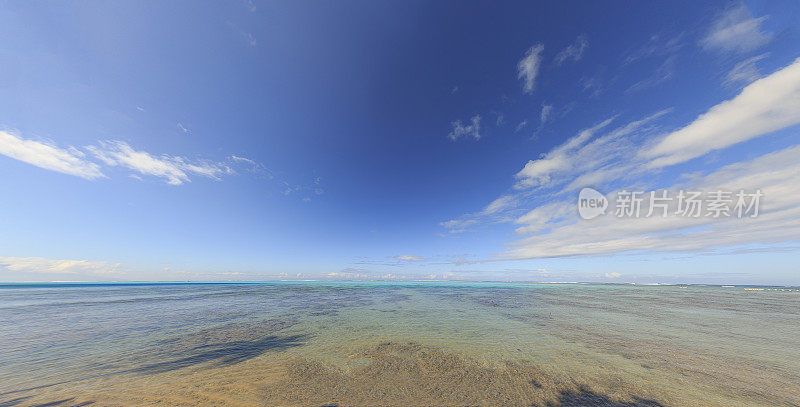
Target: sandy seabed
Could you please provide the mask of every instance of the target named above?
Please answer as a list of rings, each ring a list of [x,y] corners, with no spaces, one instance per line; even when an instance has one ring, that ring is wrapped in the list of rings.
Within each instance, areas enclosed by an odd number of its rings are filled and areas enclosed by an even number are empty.
[[[29,406],[556,406],[652,407],[657,406],[800,406],[800,372],[797,366],[800,299],[779,293],[739,293],[719,288],[579,287],[521,287],[265,286],[230,287],[222,286],[135,288],[113,291],[106,288],[76,289],[70,298],[60,288],[31,304],[24,291],[12,292],[0,314],[16,322],[0,333],[0,407]]]
[[[121,406],[196,406],[200,405],[239,406],[289,405],[306,406],[363,406],[382,405],[405,406],[413,405],[448,406],[496,405],[529,406],[658,406],[665,405],[655,399],[669,400],[668,395],[649,392],[619,383],[611,392],[607,387],[598,392],[590,386],[567,379],[551,377],[533,365],[510,362],[498,367],[487,367],[465,357],[414,343],[397,343],[385,342],[353,354],[344,369],[301,357],[263,356],[230,366],[215,365],[186,367],[171,371],[148,374],[127,373],[21,392],[0,404],[4,406],[73,406],[96,405]]]

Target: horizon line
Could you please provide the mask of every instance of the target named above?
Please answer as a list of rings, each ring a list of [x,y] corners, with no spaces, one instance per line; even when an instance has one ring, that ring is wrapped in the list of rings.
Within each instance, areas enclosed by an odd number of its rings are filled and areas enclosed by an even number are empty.
[[[800,288],[800,285],[762,284],[709,283],[654,283],[618,282],[570,281],[507,281],[485,280],[387,280],[383,279],[371,280],[328,280],[300,279],[298,280],[176,280],[145,280],[123,281],[68,281],[64,280],[50,281],[0,281],[0,286],[29,284],[33,285],[56,284],[68,285],[73,284],[119,285],[134,284],[255,284],[282,283],[407,283],[483,283],[506,284],[536,284],[605,285],[652,286],[701,286],[726,288],[745,287],[767,287]]]

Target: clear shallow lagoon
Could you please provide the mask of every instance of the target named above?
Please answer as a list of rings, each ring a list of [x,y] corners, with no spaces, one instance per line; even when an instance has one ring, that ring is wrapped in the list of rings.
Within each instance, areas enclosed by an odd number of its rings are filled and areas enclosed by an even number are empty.
[[[295,405],[474,405],[749,406],[800,405],[800,290],[751,291],[738,287],[477,283],[357,283],[283,282],[239,284],[13,284],[0,286],[0,406],[63,405]]]

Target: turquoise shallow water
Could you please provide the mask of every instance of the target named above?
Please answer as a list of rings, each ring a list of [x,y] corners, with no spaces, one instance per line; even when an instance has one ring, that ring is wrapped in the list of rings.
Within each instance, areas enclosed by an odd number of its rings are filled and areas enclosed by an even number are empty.
[[[600,393],[636,393],[666,405],[800,405],[800,290],[753,290],[737,287],[696,287],[568,284],[321,282],[190,284],[13,284],[0,286],[0,404],[13,400],[20,405],[31,405],[48,400],[49,392],[63,392],[66,385],[76,393],[93,391],[88,384],[101,379],[124,392],[126,380],[144,375],[163,375],[163,382],[187,372],[200,375],[212,367],[241,382],[251,380],[249,366],[280,366],[292,358],[311,360],[343,372],[357,371],[366,361],[353,355],[376,344],[412,342],[466,358],[488,368],[503,368],[511,362],[534,365],[553,380],[585,385]]]

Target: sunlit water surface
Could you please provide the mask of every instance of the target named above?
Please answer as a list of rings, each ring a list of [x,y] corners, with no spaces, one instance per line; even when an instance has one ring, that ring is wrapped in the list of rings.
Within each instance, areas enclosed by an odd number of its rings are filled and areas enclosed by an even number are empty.
[[[318,405],[409,404],[472,405],[476,404],[657,406],[662,405],[800,405],[800,290],[751,291],[740,287],[697,287],[565,284],[417,283],[302,283],[218,284],[24,284],[0,286],[0,406],[61,405],[246,405],[281,404]]]

